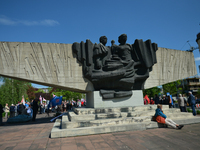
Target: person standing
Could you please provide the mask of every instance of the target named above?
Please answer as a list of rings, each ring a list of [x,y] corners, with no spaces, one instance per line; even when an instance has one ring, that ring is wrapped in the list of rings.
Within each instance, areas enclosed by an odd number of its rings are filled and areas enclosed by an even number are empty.
[[[0,126],[3,125],[2,120],[2,113],[4,112],[3,109],[2,105],[0,103]]]
[[[154,105],[155,101],[154,103],[153,97],[151,97],[150,104],[153,105]]]
[[[179,95],[178,102],[180,109],[181,112],[186,112],[185,104],[184,103],[184,99],[180,93]]]
[[[172,100],[170,95],[168,95],[167,98],[167,102],[169,106],[169,108],[172,108]]]
[[[23,115],[24,113],[25,107],[22,102],[20,102],[19,107],[19,115]]]
[[[63,112],[66,112],[67,106],[67,104],[66,99],[63,104]]]
[[[35,100],[31,100],[30,106],[31,104],[31,109],[33,109],[33,101]]]
[[[195,107],[196,103],[195,98],[191,91],[188,92],[189,95],[188,102],[192,109],[194,117],[195,115],[196,117],[196,112]]]
[[[188,104],[187,100],[185,96],[185,94],[182,95],[184,96],[182,96],[184,100],[184,105],[186,112],[188,112],[187,109],[187,104]]]
[[[156,105],[159,104],[159,98],[157,94],[155,94],[155,96],[154,100]]]
[[[13,103],[10,107],[10,118],[14,117],[15,115],[15,107]]]
[[[162,99],[161,95],[160,97],[159,95],[159,104],[163,104]]]
[[[162,103],[160,104],[167,104],[168,105],[169,104],[167,99],[165,94],[164,96],[163,94]]]
[[[38,99],[34,99],[33,104],[33,116],[32,120],[35,121],[36,115],[38,111]]]
[[[5,118],[8,118],[8,114],[9,110],[8,104],[6,102],[5,111]]]

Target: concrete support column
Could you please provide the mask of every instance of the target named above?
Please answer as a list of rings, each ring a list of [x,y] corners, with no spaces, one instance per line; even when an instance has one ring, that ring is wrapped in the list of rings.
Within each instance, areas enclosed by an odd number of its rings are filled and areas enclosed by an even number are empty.
[[[143,94],[142,90],[136,90],[131,92],[133,92],[133,95],[129,97],[118,98],[110,99],[103,99],[99,92],[99,91],[90,92],[86,93],[87,107],[90,108],[102,108],[119,107],[128,107],[139,106],[144,105],[143,100]]]

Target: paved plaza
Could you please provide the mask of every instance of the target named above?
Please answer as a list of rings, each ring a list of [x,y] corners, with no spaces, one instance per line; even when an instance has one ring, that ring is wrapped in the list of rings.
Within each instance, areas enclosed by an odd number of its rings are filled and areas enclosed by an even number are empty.
[[[157,150],[168,149],[173,150],[196,149],[200,149],[200,124],[185,125],[182,130],[177,130],[169,128],[163,128],[151,129],[143,131],[135,131],[119,132],[115,133],[94,135],[73,137],[50,139],[50,132],[53,126],[54,122],[53,123],[49,121],[53,115],[51,113],[49,118],[46,114],[38,114],[36,122],[32,122],[9,124],[5,123],[5,125],[0,127],[0,150],[51,150],[49,149],[56,150],[93,150],[144,150]],[[6,121],[4,118],[4,122]]]

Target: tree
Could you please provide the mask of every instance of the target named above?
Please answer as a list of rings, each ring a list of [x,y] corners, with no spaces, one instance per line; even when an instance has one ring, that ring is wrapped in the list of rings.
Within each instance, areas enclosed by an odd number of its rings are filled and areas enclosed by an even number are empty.
[[[29,85],[27,90],[27,94],[30,101],[31,100],[35,99],[35,88],[30,85]]]
[[[197,96],[199,99],[200,95],[200,89],[198,89],[196,97]]]
[[[22,100],[22,96],[24,95],[25,100],[28,97],[27,92],[28,86],[32,85],[31,84],[31,83],[23,81],[16,80],[8,78],[1,77],[2,82],[3,80],[3,85],[0,86],[0,102],[3,106],[4,105],[7,103],[10,105],[12,104],[16,104],[20,101]]]
[[[156,93],[158,95],[161,91],[161,89],[157,87],[153,87],[153,88],[143,90],[143,95],[145,95],[143,96],[148,95],[148,97],[154,97]]]
[[[174,95],[178,93],[176,92],[181,93],[182,93],[182,91],[183,89],[178,86],[182,83],[181,82],[180,80],[177,81],[173,82],[165,84],[166,85],[163,85],[164,94],[166,94],[168,92],[172,95]]]
[[[85,98],[85,96],[81,93],[68,91],[66,90],[53,88],[51,92],[50,91],[52,97],[54,93],[56,96],[63,96],[63,100],[66,100],[64,99],[69,100],[73,100],[77,101],[78,99]]]

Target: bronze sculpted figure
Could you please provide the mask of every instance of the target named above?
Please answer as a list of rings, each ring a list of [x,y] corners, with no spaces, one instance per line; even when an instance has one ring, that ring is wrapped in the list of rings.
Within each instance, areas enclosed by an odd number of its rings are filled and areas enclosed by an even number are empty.
[[[114,40],[111,41],[112,47],[106,46],[107,41],[107,37],[105,36],[100,37],[100,44],[93,44],[90,40],[86,40],[86,43],[83,42],[79,43],[75,42],[72,46],[73,51],[77,56],[78,61],[82,63],[83,67],[83,71],[84,77],[88,79],[93,83],[95,90],[99,90],[101,95],[105,99],[132,96],[132,90],[141,90],[144,88],[144,84],[146,80],[149,76],[149,72],[152,70],[152,66],[157,62],[156,58],[157,44],[153,43],[149,40],[145,41],[136,39],[133,45],[129,45],[131,44],[126,43],[127,39],[127,34],[123,34],[118,37],[119,46],[115,44]]]

